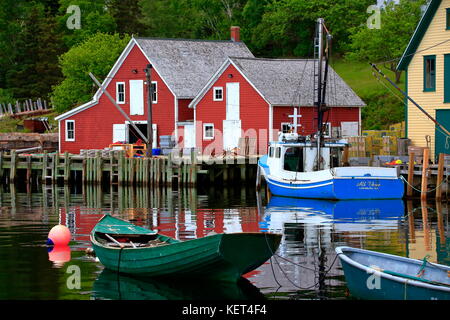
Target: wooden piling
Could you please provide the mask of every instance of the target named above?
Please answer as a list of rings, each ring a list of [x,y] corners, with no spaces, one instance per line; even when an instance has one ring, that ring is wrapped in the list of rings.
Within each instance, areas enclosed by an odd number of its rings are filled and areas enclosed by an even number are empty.
[[[416,242],[415,237],[415,226],[414,217],[413,204],[412,200],[408,200],[407,203],[408,222],[409,232],[409,238],[412,244]]]
[[[438,166],[437,183],[436,181],[437,188],[436,186],[436,201],[440,201],[442,196],[442,186],[444,170],[444,164],[445,158],[443,153],[440,153],[439,155]]]
[[[47,177],[48,159],[48,155],[46,149],[43,154],[42,161],[42,169],[41,182],[45,184],[46,182]]]
[[[421,195],[421,199],[424,200],[427,198],[427,192],[428,176],[427,178],[428,170],[429,152],[429,148],[425,148],[424,150],[423,157],[422,177]]]
[[[70,173],[70,159],[69,154],[70,153],[66,152],[64,154],[64,183],[67,184],[69,183]]]
[[[407,197],[412,197],[413,193],[413,189],[412,187],[414,179],[414,172],[415,160],[415,156],[413,152],[412,151],[409,155],[408,172],[408,178],[407,193]]]
[[[4,152],[0,151],[0,183],[2,182],[3,178],[4,171],[3,170],[3,153]]]
[[[96,153],[96,181],[99,185],[100,184],[102,183],[103,171],[103,161],[100,150],[99,152],[98,150]]]
[[[14,183],[15,182],[17,165],[17,155],[15,151],[16,150],[12,150],[10,155],[11,159],[10,158],[11,163],[10,168],[10,178],[9,176],[10,181]]]
[[[29,184],[31,183],[32,171],[32,158],[31,156],[27,156],[26,160],[27,164],[26,179],[26,183]]]
[[[168,186],[170,186],[172,185],[173,175],[173,171],[172,154],[170,153],[168,154],[167,165],[167,178]]]

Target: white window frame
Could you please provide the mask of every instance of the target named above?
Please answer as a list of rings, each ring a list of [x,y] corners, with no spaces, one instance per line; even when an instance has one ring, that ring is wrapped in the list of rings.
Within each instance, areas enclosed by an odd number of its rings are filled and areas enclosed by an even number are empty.
[[[283,132],[283,126],[288,125],[286,126],[290,126],[293,125],[289,122],[282,122],[281,125],[280,129],[282,133],[290,133],[288,132]]]
[[[152,96],[152,103],[156,104],[157,102],[158,104],[158,85],[157,81],[153,81],[151,82],[152,86],[154,83],[155,87],[155,91],[154,89],[153,93],[154,94],[156,99],[154,101],[153,98],[153,94]]]
[[[214,134],[215,136],[214,128],[214,124],[212,123],[204,123],[203,126],[203,140],[214,140]],[[212,137],[207,137],[206,134],[206,127],[210,127],[208,126],[212,127]]]
[[[75,141],[75,120],[66,120],[65,123],[65,141]],[[69,138],[69,136],[68,123],[73,123],[73,138]]]
[[[224,91],[223,92],[223,87],[214,87],[213,90],[213,101],[223,101]],[[216,98],[216,91],[218,91],[219,89],[222,93],[221,94],[222,98],[220,99]]]
[[[325,131],[324,133],[324,137],[329,138],[333,137],[332,136],[332,126],[331,122],[327,122],[326,124],[327,130],[329,134],[327,135]]]
[[[116,100],[117,104],[125,104],[126,102],[126,89],[125,82],[116,82]],[[119,85],[123,85],[123,101],[120,101],[119,96]]]

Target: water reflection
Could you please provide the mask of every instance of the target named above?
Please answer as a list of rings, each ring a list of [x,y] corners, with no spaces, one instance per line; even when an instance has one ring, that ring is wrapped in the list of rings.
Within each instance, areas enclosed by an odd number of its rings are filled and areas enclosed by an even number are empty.
[[[255,197],[254,190],[242,187],[228,189],[212,188],[205,190],[159,190],[110,186],[65,187],[49,186],[0,187],[0,299],[61,299],[118,298],[108,293],[117,283],[104,279],[102,266],[83,252],[90,246],[89,235],[93,227],[104,214],[112,214],[180,240],[186,240],[203,237],[212,232],[220,233],[269,231],[283,234],[282,242],[276,256],[256,270],[245,276],[250,284],[262,294],[271,299],[348,299],[346,284],[342,271],[334,253],[334,247],[344,245],[389,253],[420,259],[429,254],[432,262],[450,265],[450,242],[447,203],[429,203],[393,201],[352,201],[334,202],[278,198],[273,196],[269,201],[261,194]],[[70,245],[72,259],[56,270],[44,245],[50,228],[59,223],[67,225],[73,234],[73,240]],[[127,283],[132,282],[129,287],[144,289],[134,297],[155,298],[154,293],[158,296],[184,296],[201,297],[201,292],[186,293],[186,288],[174,288],[182,292],[175,294],[171,288],[172,284],[157,284],[139,279],[123,280]],[[80,265],[82,275],[81,290],[67,289],[66,280],[69,275],[65,270],[72,264]],[[218,289],[224,297],[247,297],[239,288]],[[204,284],[205,291],[214,291],[215,284]],[[172,293],[165,295],[155,288],[162,288]],[[202,288],[198,284],[192,288]],[[121,298],[127,298],[126,292]]]
[[[104,269],[96,280],[93,287],[93,295],[95,299],[132,300],[264,300],[265,296],[260,292],[258,288],[251,284],[248,280],[243,278],[237,283],[214,281],[207,281],[197,280],[193,281],[176,279],[156,279],[133,277],[125,275],[118,275],[117,273]]]

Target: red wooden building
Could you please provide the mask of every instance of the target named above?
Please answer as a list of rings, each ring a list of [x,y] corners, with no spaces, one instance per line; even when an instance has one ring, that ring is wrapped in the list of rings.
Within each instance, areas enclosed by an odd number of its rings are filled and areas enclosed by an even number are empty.
[[[223,149],[233,149],[238,147],[239,139],[246,136],[257,138],[258,154],[265,154],[270,139],[276,139],[280,130],[288,130],[288,125],[297,121],[300,125],[297,131],[301,134],[310,134],[317,131],[314,106],[314,60],[256,59],[239,37],[239,27],[231,27],[231,40],[226,41],[138,38],[132,38],[102,84],[105,88],[143,133],[147,136],[147,89],[144,70],[148,64],[152,63],[153,109],[153,147],[158,148],[161,136],[174,136],[180,147],[200,149],[204,154],[221,153]],[[135,143],[139,138],[138,134],[99,88],[91,101],[57,117],[59,124],[59,152],[79,153],[81,149],[102,149],[115,142]],[[359,135],[361,111],[364,103],[338,75],[331,69],[329,73],[327,104],[333,107],[327,118],[330,134],[339,135]]]
[[[314,60],[284,59],[264,59],[240,57],[229,57],[223,64],[190,104],[189,108],[193,108],[196,122],[195,131],[195,146],[203,150],[205,154],[238,147],[239,138],[246,137],[257,138],[258,154],[266,154],[268,140],[277,140],[279,131],[287,132],[297,121],[297,134],[310,135],[317,131],[317,113],[314,104],[316,100],[314,88]],[[336,137],[360,134],[361,109],[365,104],[342,79],[334,70],[330,68],[328,78],[326,102],[331,108],[324,120],[328,123],[328,135]]]
[[[143,133],[147,136],[147,88],[144,70],[148,64],[152,63],[152,84],[154,89],[153,102],[153,135],[154,147],[158,146],[160,136],[167,135],[178,136],[186,124],[191,124],[194,118],[193,110],[188,108],[189,104],[227,57],[232,56],[254,57],[244,43],[239,41],[239,28],[231,27],[231,41],[215,41],[172,39],[132,38],[102,84],[111,95]],[[81,149],[102,149],[117,141],[133,143],[139,139],[137,133],[99,88],[92,100],[55,118],[59,121],[59,152],[79,153]]]

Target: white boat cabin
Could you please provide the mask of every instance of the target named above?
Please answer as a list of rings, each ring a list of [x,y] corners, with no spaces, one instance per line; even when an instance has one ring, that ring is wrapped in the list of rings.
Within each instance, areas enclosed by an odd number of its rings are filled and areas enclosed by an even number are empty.
[[[317,158],[318,150],[316,142],[308,140],[302,137],[300,139],[297,134],[281,134],[278,142],[271,142],[269,148],[268,153],[267,164],[270,169],[270,176],[282,177],[287,180],[297,180],[301,179],[300,173],[316,172],[318,174],[323,171],[327,172],[328,176],[329,169],[337,167],[340,165],[342,158],[342,149],[348,145],[345,139],[334,142],[325,142],[320,148],[320,153],[321,157],[320,168],[317,167]],[[304,179],[310,180],[310,175]]]

